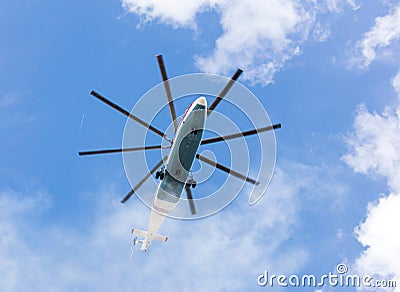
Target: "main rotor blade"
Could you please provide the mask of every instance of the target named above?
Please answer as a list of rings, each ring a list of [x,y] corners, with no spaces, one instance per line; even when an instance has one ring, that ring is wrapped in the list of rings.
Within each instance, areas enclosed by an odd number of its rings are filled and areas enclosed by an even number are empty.
[[[166,93],[167,98],[170,111],[170,114],[173,122],[174,130],[175,134],[177,130],[179,125],[177,120],[176,113],[172,97],[172,95],[165,66],[162,55],[157,55],[157,58],[159,66],[163,81],[164,86]]]
[[[281,128],[281,124],[279,123],[271,126],[263,127],[264,128],[255,129],[243,132],[228,135],[205,139],[201,141],[201,145],[209,144],[222,141],[238,138],[240,137],[252,135],[264,132]]]
[[[194,202],[190,186],[191,185],[185,184],[185,188],[191,212],[192,215],[195,215],[196,213],[196,208],[195,210]]]
[[[130,118],[135,121],[152,131],[158,135],[169,141],[171,141],[171,139],[164,134],[166,133],[164,133],[136,116],[130,113],[116,104],[112,102],[103,96],[93,90],[89,93],[92,95],[108,105],[120,112],[129,118]]]
[[[253,184],[258,185],[259,185],[259,182],[242,174],[231,169],[218,163],[199,154],[196,154],[196,158],[219,169],[229,174],[246,181]]]
[[[208,109],[208,115],[212,114],[211,113],[220,102],[225,96],[230,89],[242,73],[243,72],[241,69],[237,69],[237,70],[233,76],[229,81],[227,84],[213,102]]]
[[[164,158],[160,160],[140,182],[136,185],[134,187],[121,201],[121,203],[125,203],[143,184],[154,174],[159,167],[163,164]]]
[[[126,152],[130,152],[148,150],[153,150],[158,149],[171,148],[167,146],[157,145],[156,145],[154,146],[134,147],[133,148],[113,149],[107,149],[95,150],[83,151],[79,152],[79,155],[82,156],[90,155],[105,154],[117,153]]]

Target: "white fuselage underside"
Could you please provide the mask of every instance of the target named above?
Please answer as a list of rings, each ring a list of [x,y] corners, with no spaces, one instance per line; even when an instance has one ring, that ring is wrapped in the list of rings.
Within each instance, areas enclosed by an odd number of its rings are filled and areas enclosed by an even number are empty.
[[[205,97],[200,97],[190,106],[186,112],[176,133],[175,139],[166,163],[164,179],[159,183],[150,216],[148,233],[146,245],[147,249],[165,219],[167,214],[175,208],[178,203],[187,179],[201,141],[207,113],[207,103]]]

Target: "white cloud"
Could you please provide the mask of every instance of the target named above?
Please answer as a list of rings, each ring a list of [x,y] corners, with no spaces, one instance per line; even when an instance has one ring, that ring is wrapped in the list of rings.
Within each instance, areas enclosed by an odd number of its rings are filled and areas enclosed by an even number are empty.
[[[350,61],[355,64],[363,68],[367,67],[375,60],[377,52],[376,51],[380,48],[387,47],[400,38],[400,4],[387,15],[382,17],[376,17],[374,25],[369,31],[365,33],[362,40],[357,44],[357,49],[361,52],[361,57],[357,57]]]
[[[196,14],[206,8],[206,6],[212,5],[212,0],[198,0],[194,1],[176,0],[169,1],[151,0],[123,0],[122,4],[125,9],[130,12],[139,15],[142,19],[143,24],[154,20],[158,20],[165,23],[173,25],[175,27],[195,27],[195,18]]]
[[[400,219],[400,177],[400,107],[387,107],[382,114],[371,113],[366,110],[365,106],[360,106],[354,124],[354,132],[347,140],[351,152],[342,158],[356,172],[374,176],[378,175],[387,179],[389,189],[392,193],[388,196],[383,195],[378,201],[369,204],[365,221],[358,226],[355,230],[356,237],[366,249],[355,261],[355,269],[362,274],[376,275],[375,279],[394,279],[400,282],[400,266],[399,262],[400,246],[400,232],[398,226]],[[394,89],[399,93],[398,88],[399,72],[392,82]]]
[[[326,41],[329,37],[330,33],[330,29],[322,26],[320,23],[316,23],[313,30],[313,36],[317,41],[322,42]]]
[[[147,253],[136,252],[133,264],[129,263],[129,246],[132,240],[130,232],[131,227],[146,228],[149,210],[135,199],[126,206],[121,206],[116,200],[110,199],[115,194],[113,190],[102,190],[95,195],[100,201],[94,214],[93,223],[82,222],[82,226],[76,229],[67,228],[59,223],[43,225],[37,212],[37,207],[41,201],[37,195],[30,199],[9,189],[0,193],[0,209],[11,210],[0,217],[0,272],[2,276],[0,282],[3,291],[43,290],[64,291],[79,290],[100,291],[140,289],[146,291],[152,291],[162,288],[166,290],[218,290],[243,289],[256,286],[256,277],[267,268],[280,272],[294,273],[309,259],[307,252],[298,248],[293,248],[283,254],[279,252],[280,247],[290,236],[298,218],[298,206],[297,193],[305,186],[304,180],[289,178],[282,170],[277,170],[268,196],[255,206],[247,206],[247,195],[242,195],[237,202],[216,215],[205,219],[192,221],[167,220],[161,232],[170,236],[167,243],[154,242]],[[25,220],[32,217],[38,220]],[[157,274],[157,281],[153,278]]]
[[[309,33],[312,17],[295,1],[285,1],[275,0],[266,2],[246,0],[248,1],[234,1],[221,7],[221,23],[223,31],[222,36],[217,39],[214,51],[209,57],[197,57],[197,65],[201,70],[216,73],[229,74],[233,65],[243,68],[245,72],[244,78],[252,82],[267,84],[271,82],[274,75],[287,60],[300,53],[298,45],[302,42]]]
[[[29,268],[35,269],[41,260],[37,255],[33,254],[30,248],[25,242],[26,234],[30,233],[29,229],[26,229],[27,224],[24,216],[29,212],[33,210],[38,213],[49,205],[48,196],[44,191],[36,191],[33,198],[27,198],[16,192],[8,188],[7,190],[0,192],[0,264],[0,286],[2,291],[16,291],[20,281],[23,277],[28,283],[36,280]],[[44,272],[40,271],[38,274]]]
[[[290,0],[286,1],[280,0],[259,1],[245,0],[205,0],[189,1],[177,0],[171,1],[153,0],[149,1],[137,0],[123,0],[122,3],[125,10],[139,15],[142,19],[142,23],[156,20],[176,27],[183,27],[196,28],[196,15],[205,11],[215,10],[219,15],[222,35],[216,39],[214,49],[209,56],[200,55],[196,57],[196,65],[202,71],[227,75],[231,74],[236,67],[242,68],[245,73],[243,79],[264,85],[273,81],[274,74],[282,68],[286,62],[301,53],[300,46],[311,36],[320,41],[324,41],[328,38],[329,30],[321,26],[317,19],[317,14],[328,12],[341,12],[344,6],[349,6],[353,9],[358,9],[359,5],[353,0],[330,0],[319,2],[311,0],[307,1]]]
[[[369,204],[365,222],[361,223],[355,230],[355,234],[362,245],[366,248],[359,257],[356,262],[356,268],[361,274],[376,275],[375,279],[396,279],[400,284],[400,263],[399,259],[400,251],[400,236],[398,228],[400,204],[400,194],[390,194],[389,196],[383,197],[376,202]]]
[[[354,122],[355,133],[347,141],[351,149],[350,153],[343,158],[345,162],[353,168],[355,172],[366,174],[379,175],[387,178],[391,188],[395,190],[400,190],[400,133],[400,108],[388,108],[381,114],[367,112],[369,111],[361,104]]]
[[[394,89],[399,97],[400,99],[400,70],[392,80],[392,82],[391,82]]]
[[[359,4],[358,1],[354,0],[347,0],[346,3],[351,6],[352,9],[354,10],[358,10],[361,6],[360,2]]]
[[[326,4],[329,10],[332,12],[340,13],[345,8],[343,7],[347,5],[349,6],[354,10],[358,10],[361,6],[361,4],[357,3],[359,1],[351,0],[325,0]]]

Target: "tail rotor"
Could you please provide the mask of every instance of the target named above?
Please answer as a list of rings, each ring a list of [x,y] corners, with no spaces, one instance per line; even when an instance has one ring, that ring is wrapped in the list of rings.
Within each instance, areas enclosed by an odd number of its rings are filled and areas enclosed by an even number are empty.
[[[130,261],[130,263],[133,259],[134,251],[134,249],[136,245],[139,241],[137,238],[138,237],[134,237],[131,248]]]

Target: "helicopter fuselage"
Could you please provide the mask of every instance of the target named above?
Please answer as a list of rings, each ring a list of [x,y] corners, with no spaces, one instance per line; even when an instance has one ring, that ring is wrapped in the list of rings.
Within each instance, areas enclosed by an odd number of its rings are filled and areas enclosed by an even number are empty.
[[[178,203],[188,179],[196,154],[202,139],[207,113],[207,102],[205,97],[200,97],[189,106],[179,126],[171,149],[166,162],[162,180],[159,183],[150,216],[149,227],[146,240],[142,246],[142,249],[146,250],[161,226],[167,214],[175,208]]]

